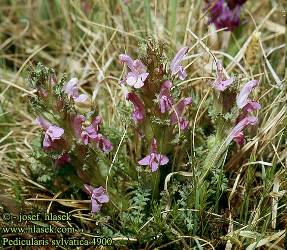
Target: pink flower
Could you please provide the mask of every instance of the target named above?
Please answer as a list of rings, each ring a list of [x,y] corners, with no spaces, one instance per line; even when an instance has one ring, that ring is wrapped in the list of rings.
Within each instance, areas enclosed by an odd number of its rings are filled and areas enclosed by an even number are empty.
[[[97,188],[94,188],[93,186],[85,184],[84,186],[86,190],[89,194],[91,197],[92,209],[92,213],[94,213],[98,212],[101,208],[102,204],[105,203],[109,202],[109,197],[106,192],[104,188],[101,186]]]
[[[213,84],[213,87],[218,90],[220,91],[224,91],[227,87],[233,83],[234,79],[232,78],[225,80],[224,79],[223,69],[222,65],[218,60],[216,63],[216,71],[217,77]]]
[[[230,143],[232,139],[238,143],[241,144],[243,144],[244,140],[244,135],[242,131],[245,127],[249,125],[253,125],[253,126],[257,124],[258,123],[258,119],[256,117],[252,116],[248,116],[244,118],[232,129],[232,130],[228,136],[227,139],[227,144],[229,144]]]
[[[234,135],[233,139],[237,144],[242,145],[244,144],[244,134],[241,130],[241,132],[238,132],[238,133]]]
[[[63,91],[68,95],[73,98],[75,102],[85,102],[88,98],[89,97],[85,94],[79,94],[79,91],[77,86],[78,84],[78,80],[77,78],[73,78],[63,87]]]
[[[45,150],[49,150],[54,148],[55,144],[54,143],[55,141],[61,139],[61,138],[64,133],[64,129],[53,125],[43,118],[41,117],[37,117],[36,120],[37,124],[41,126],[45,131],[45,133],[43,143],[43,147]]]
[[[135,94],[133,93],[128,93],[126,97],[126,99],[132,102],[134,106],[134,110],[132,114],[132,117],[135,122],[136,122],[140,121],[144,119],[144,105],[140,98]]]
[[[64,129],[61,128],[53,125],[51,125],[45,133],[44,139],[43,141],[43,145],[44,149],[48,150],[53,148],[53,142],[57,140],[61,139],[61,138],[64,133]]]
[[[170,111],[172,108],[173,102],[172,98],[170,94],[170,90],[172,86],[172,83],[170,81],[166,81],[162,84],[159,96],[159,101],[161,113],[164,113]]]
[[[157,153],[157,143],[155,137],[152,141],[151,150],[150,148],[150,153],[145,157],[139,161],[137,162],[141,165],[145,166],[147,165],[151,167],[152,172],[155,172],[158,168],[158,166],[162,165],[166,165],[169,161],[168,157]]]
[[[95,141],[95,138],[96,140],[100,127],[101,122],[102,124],[102,118],[100,116],[96,116],[93,120],[91,124],[81,132],[81,137],[84,144],[86,145],[88,144],[90,140]]]
[[[246,109],[250,110],[250,109],[252,110],[260,108],[260,105],[257,103],[251,101],[248,97],[252,90],[258,85],[258,81],[256,80],[251,80],[244,85],[236,99],[236,101],[238,108],[242,109],[243,108],[248,104],[250,104]]]
[[[81,138],[82,138],[84,144],[87,145],[91,139],[93,140],[97,137],[100,127],[101,122],[102,124],[102,118],[100,116],[96,116],[98,117],[95,117],[90,125],[83,130],[82,130],[81,134]]]
[[[129,85],[134,87],[135,88],[140,88],[144,86],[144,82],[147,78],[149,74],[149,73],[146,72],[144,64],[138,59],[134,60],[129,56],[125,54],[120,54],[119,56],[119,60],[123,63],[127,64],[128,68],[130,69],[130,71],[127,75],[123,81],[127,83]]]
[[[185,79],[187,75],[186,72],[181,64],[182,61],[188,51],[188,47],[184,47],[180,49],[175,56],[172,61],[170,67],[173,76],[174,75],[178,74],[179,79],[183,80]]]
[[[223,0],[207,0],[208,5],[208,9],[210,13],[210,18],[209,23],[213,22],[217,29],[226,28],[229,30],[232,30],[240,24],[240,14],[241,6],[244,1],[240,1],[241,2],[240,4],[238,0],[237,3],[229,3],[232,1],[227,1],[227,3]]]
[[[86,146],[91,140],[95,140],[98,134],[98,131],[92,126],[94,125],[90,125],[82,131],[81,136],[83,142]]]
[[[178,103],[175,107],[175,111],[171,114],[171,120],[172,124],[178,123],[179,121],[181,129],[185,130],[188,126],[188,121],[186,120],[182,117],[181,116],[184,110],[184,108],[192,103],[192,98],[190,97],[186,98],[185,98]]]

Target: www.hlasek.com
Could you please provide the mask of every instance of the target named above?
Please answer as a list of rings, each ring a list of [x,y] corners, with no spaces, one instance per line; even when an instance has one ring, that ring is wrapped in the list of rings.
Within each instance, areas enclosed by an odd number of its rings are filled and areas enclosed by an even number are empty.
[[[3,237],[1,241],[1,245],[4,246],[54,246],[58,247],[63,246],[109,246],[113,245],[113,241],[112,238],[106,238],[100,237],[94,238],[90,240],[86,239],[65,238],[55,239],[47,239],[43,238],[41,239],[33,238],[25,239],[17,238],[11,239]]]
[[[81,229],[78,230],[78,229],[71,227],[54,227],[50,225],[46,227],[41,227],[34,225],[30,225],[32,226],[27,226],[19,227],[21,226],[2,227],[0,229],[0,233],[5,234],[13,233],[16,234],[29,234],[27,233],[34,234],[34,233],[37,234],[43,233],[48,234],[67,233],[71,234],[74,233],[80,233],[84,231]]]

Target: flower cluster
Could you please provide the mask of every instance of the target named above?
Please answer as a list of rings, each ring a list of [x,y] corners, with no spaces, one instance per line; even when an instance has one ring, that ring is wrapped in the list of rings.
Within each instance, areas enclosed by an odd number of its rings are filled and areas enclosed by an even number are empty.
[[[252,116],[247,116],[245,117],[237,123],[235,127],[234,127],[230,133],[227,138],[227,143],[230,143],[232,139],[237,143],[240,145],[242,145],[244,142],[244,137],[243,130],[246,126],[251,125],[256,125],[258,121],[258,120],[256,117]]]
[[[83,128],[83,124],[86,120],[85,116],[81,115],[73,115],[71,120],[73,121],[69,125],[72,129],[74,136],[79,140],[85,145],[88,145],[88,143],[93,143],[97,145],[102,151],[106,153],[110,152],[113,148],[112,143],[107,139],[100,133],[100,125],[102,122],[102,118],[97,115],[87,127]],[[64,137],[64,129],[55,125],[53,125],[48,121],[42,117],[38,117],[35,122],[42,127],[45,132],[43,143],[43,148],[46,150],[57,150],[57,146],[62,139],[61,146],[66,145],[63,143]],[[63,88],[63,91],[76,102],[83,102],[87,100],[88,96],[84,94],[79,95],[77,85],[78,81],[76,78],[72,78]]]
[[[88,95],[84,94],[80,94],[78,86],[78,78],[73,78],[66,83],[63,79],[57,83],[55,76],[51,70],[39,64],[31,74],[30,82],[33,88],[36,89],[36,95],[31,100],[32,107],[37,115],[36,122],[44,131],[42,146],[44,152],[55,164],[57,171],[64,168],[71,169],[67,176],[71,174],[75,180],[74,174],[77,173],[78,183],[87,182],[91,183],[95,182],[104,183],[104,178],[99,170],[93,165],[97,160],[97,156],[90,154],[91,150],[97,153],[101,153],[94,149],[98,149],[104,153],[102,157],[106,157],[106,153],[109,153],[113,148],[112,143],[101,133],[101,126],[104,120],[99,116],[95,115],[95,111],[90,111],[87,116],[79,113],[78,108],[75,104],[86,102],[88,101]],[[85,188],[90,191],[92,199],[92,212],[98,212],[102,203],[106,203],[109,199],[102,187],[96,188],[85,185]],[[87,175],[82,167],[89,168],[89,172],[94,174]],[[86,160],[90,158],[94,160],[90,162]]]
[[[236,99],[237,107],[242,110],[242,114],[240,115],[238,120],[240,120],[237,124],[232,130],[228,137],[228,142],[232,139],[240,145],[244,144],[244,134],[242,130],[247,126],[250,125],[255,125],[258,123],[258,119],[256,117],[247,115],[250,113],[261,108],[261,106],[258,102],[251,100],[248,98],[250,93],[251,93],[252,89],[258,85],[258,81],[256,80],[251,80],[245,84],[238,95]]]
[[[241,146],[244,142],[244,137],[243,130],[246,126],[251,125],[255,125],[258,123],[258,119],[254,116],[250,116],[249,113],[250,113],[261,108],[261,105],[257,102],[248,98],[251,92],[258,84],[258,80],[251,80],[244,85],[239,93],[236,98],[237,107],[240,111],[240,114],[237,119],[237,123],[230,133],[227,138],[227,143],[229,143],[233,140]],[[216,75],[217,75],[216,79],[212,85],[215,89],[221,92],[225,90],[234,82],[234,78],[225,79],[223,72],[223,68],[221,63],[218,60],[216,63]]]
[[[226,28],[229,30],[232,30],[240,24],[240,13],[242,5],[247,1],[245,0],[207,0],[207,7],[209,11],[210,15],[210,19],[209,22],[214,24],[215,25],[217,29]]]
[[[177,84],[188,76],[183,62],[189,50],[187,46],[182,48],[175,54],[172,60],[168,60],[159,45],[149,44],[138,59],[132,59],[129,55],[121,54],[118,59],[127,66],[127,73],[120,82],[122,87],[127,90],[126,99],[134,107],[131,116],[133,122],[135,146],[132,150],[137,154],[136,161],[140,166],[148,166],[152,173],[158,171],[157,175],[152,174],[153,193],[159,193],[160,182],[166,171],[159,171],[161,166],[165,166],[167,171],[174,167],[169,158],[174,156],[179,151],[187,150],[179,145],[184,144],[190,134],[188,117],[185,113],[186,109],[193,103],[192,99],[189,95],[181,96]],[[109,202],[110,197],[102,186],[106,179],[104,170],[110,166],[110,158],[113,146],[110,140],[103,133],[103,120],[93,109],[86,113],[82,111],[87,105],[77,106],[84,102],[88,103],[89,97],[85,94],[80,94],[78,78],[73,78],[67,82],[63,79],[58,83],[53,75],[41,68],[33,77],[31,81],[36,89],[36,96],[33,100],[32,104],[38,117],[35,122],[44,130],[41,146],[45,155],[49,156],[58,169],[68,169],[66,178],[77,183],[90,195],[92,207],[91,211],[95,213],[99,211],[104,203]],[[216,145],[225,141],[228,145],[232,140],[240,145],[244,144],[244,135],[243,130],[248,126],[253,126],[258,123],[258,119],[250,113],[262,108],[258,102],[250,98],[250,94],[258,84],[258,80],[252,80],[243,85],[237,96],[233,93],[235,77],[227,77],[222,64],[218,61],[216,65],[216,76],[212,86],[219,94],[219,99],[214,101],[218,104],[223,99],[223,106],[215,105],[216,112],[215,128],[221,121],[230,128],[227,133],[220,128],[216,134]],[[231,121],[221,114],[227,110],[235,118]],[[204,166],[209,165],[211,156],[207,156]],[[225,107],[225,96],[228,96],[228,108]],[[140,147],[136,145],[147,145],[149,150]],[[82,183],[90,183],[96,186],[85,184],[84,189]],[[232,104],[236,104],[236,108],[231,108]],[[112,187],[109,195],[113,195]]]
[[[193,102],[191,97],[184,98],[178,101],[175,100],[172,94],[173,85],[171,80],[176,80],[176,78],[183,80],[188,76],[182,64],[183,61],[188,51],[188,47],[182,47],[176,54],[169,65],[163,64],[160,58],[162,56],[157,54],[152,50],[146,53],[148,58],[154,58],[154,61],[144,58],[146,66],[141,59],[134,60],[128,55],[124,54],[120,54],[119,57],[120,62],[127,65],[128,73],[121,82],[121,84],[125,84],[133,88],[126,94],[126,100],[130,101],[133,105],[134,109],[132,113],[132,118],[141,131],[141,135],[147,135],[146,131],[157,130],[156,125],[152,124],[151,119],[153,117],[157,117],[160,119],[168,119],[170,124],[168,129],[172,132],[173,128],[178,125],[181,130],[186,130],[189,124],[188,120],[184,118],[183,114],[185,107],[190,105]],[[161,136],[156,132],[153,137],[149,137],[151,141],[151,146],[150,153],[137,163],[141,165],[147,165],[151,167],[152,172],[156,171],[160,165],[164,165],[168,163],[168,158],[164,155],[157,153],[157,141]],[[169,137],[165,138],[169,141]]]

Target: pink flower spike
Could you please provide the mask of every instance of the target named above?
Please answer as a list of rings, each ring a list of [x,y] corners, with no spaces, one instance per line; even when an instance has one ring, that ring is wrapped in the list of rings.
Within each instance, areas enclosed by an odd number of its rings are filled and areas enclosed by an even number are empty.
[[[157,153],[157,143],[155,137],[152,141],[150,152],[148,155],[139,161],[138,160],[138,164],[145,166],[147,165],[151,167],[152,172],[155,172],[158,168],[158,166],[162,165],[166,165],[169,161],[168,157]]]
[[[185,98],[178,103],[175,109],[176,109],[177,112],[179,116],[181,115],[185,107],[191,104],[192,104],[192,98],[190,97],[186,98]]]
[[[170,65],[170,70],[171,68],[172,75],[176,75],[177,74],[181,81],[185,79],[187,75],[181,63],[188,51],[188,47],[183,47],[177,52]]]
[[[257,86],[259,82],[256,80],[251,80],[244,85],[236,99],[236,101],[238,108],[242,109],[249,101],[248,97],[250,93],[253,89],[253,88]]]
[[[144,105],[141,100],[136,94],[132,93],[128,93],[126,97],[126,99],[132,102],[134,106],[134,110],[132,116],[134,121],[136,122],[140,121],[144,119]]]
[[[78,84],[78,80],[77,78],[73,78],[63,87],[63,91],[69,96],[73,98],[75,102],[85,102],[88,98],[89,97],[85,94],[81,94],[80,96],[79,91],[77,86]]]
[[[99,211],[103,203],[108,203],[109,201],[109,197],[104,188],[101,186],[97,188],[94,188],[93,186],[85,184],[84,186],[86,190],[89,194],[91,197],[92,209],[92,213],[95,213]]]
[[[172,103],[171,99],[167,96],[166,95],[162,95],[160,98],[160,109],[161,113],[164,113],[170,111],[172,107]]]
[[[258,123],[258,119],[256,117],[252,116],[248,116],[244,118],[232,129],[232,130],[228,136],[226,141],[228,145],[232,140],[233,139],[238,140],[238,136],[240,139],[240,141],[242,141],[242,137],[243,133],[241,135],[242,130],[247,126],[249,125],[253,125],[253,126],[257,124]]]

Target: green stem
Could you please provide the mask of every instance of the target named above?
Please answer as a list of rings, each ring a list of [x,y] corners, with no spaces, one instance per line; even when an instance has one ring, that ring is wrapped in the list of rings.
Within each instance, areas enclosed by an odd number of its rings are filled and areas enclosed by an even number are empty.
[[[152,173],[152,181],[151,179],[152,183],[152,201],[157,200],[159,197],[159,189],[160,173],[160,169],[159,169],[154,173]]]

